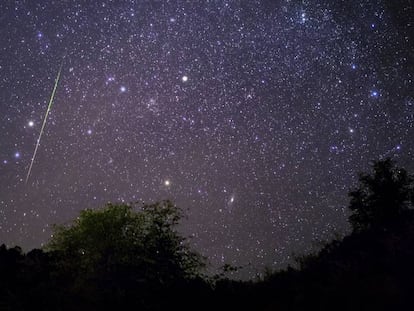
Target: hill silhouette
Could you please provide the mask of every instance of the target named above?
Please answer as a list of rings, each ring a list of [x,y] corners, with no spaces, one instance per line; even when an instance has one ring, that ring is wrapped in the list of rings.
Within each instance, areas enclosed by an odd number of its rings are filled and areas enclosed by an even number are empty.
[[[56,227],[53,238],[44,249],[34,249],[25,255],[19,247],[9,248],[4,245],[0,246],[0,310],[110,310],[122,308],[141,310],[305,310],[407,310],[413,308],[412,298],[414,270],[414,184],[413,177],[389,159],[373,162],[371,173],[360,173],[358,187],[350,191],[350,223],[353,229],[351,234],[342,239],[329,242],[318,252],[298,258],[296,269],[291,266],[281,271],[268,271],[262,280],[240,281],[227,279],[224,275],[212,277],[203,274],[204,260],[175,229],[182,215],[180,210],[168,200],[136,209],[130,205],[109,205],[101,210],[84,210],[72,224]]]

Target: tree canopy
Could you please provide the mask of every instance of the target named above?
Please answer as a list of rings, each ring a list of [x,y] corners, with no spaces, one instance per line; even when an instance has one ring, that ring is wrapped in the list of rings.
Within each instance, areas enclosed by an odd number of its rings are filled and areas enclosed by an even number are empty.
[[[362,231],[371,228],[386,228],[393,224],[413,206],[413,201],[414,197],[413,192],[414,181],[413,177],[409,175],[405,169],[397,167],[391,159],[386,159],[373,162],[372,165],[373,172],[371,174],[363,173],[359,173],[359,186],[348,194],[351,198],[349,207],[352,213],[349,219],[352,226],[355,231]]]
[[[181,278],[189,278],[197,275],[203,266],[203,258],[197,253],[191,250],[187,244],[185,238],[181,237],[176,230],[176,226],[182,216],[181,210],[169,201],[163,201],[157,203],[143,206],[138,210],[133,205],[121,204],[108,204],[104,209],[81,211],[80,215],[72,224],[56,226],[54,233],[46,249],[59,254],[64,258],[64,268],[71,269],[73,264],[84,277],[101,277],[106,274],[112,276],[126,270],[133,271],[134,281],[143,282],[153,281],[163,283]]]

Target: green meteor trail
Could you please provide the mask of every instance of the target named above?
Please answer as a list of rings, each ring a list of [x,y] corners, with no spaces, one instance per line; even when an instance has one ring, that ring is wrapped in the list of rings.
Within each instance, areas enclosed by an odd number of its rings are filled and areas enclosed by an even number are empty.
[[[44,129],[46,125],[46,122],[54,100],[54,98],[59,81],[63,64],[63,58],[57,75],[52,93],[49,102],[43,121],[43,122],[36,145],[31,161],[26,178],[26,185],[28,181],[31,173],[32,168],[37,152]]]

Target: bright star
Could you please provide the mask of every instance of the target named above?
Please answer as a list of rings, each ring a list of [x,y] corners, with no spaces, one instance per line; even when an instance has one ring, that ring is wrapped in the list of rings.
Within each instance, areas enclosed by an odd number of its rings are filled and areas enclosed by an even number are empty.
[[[34,126],[34,122],[33,121],[29,121],[28,124],[29,127],[33,127]]]
[[[16,152],[14,156],[16,157],[14,158],[20,158],[20,153],[18,152]]]
[[[301,19],[302,23],[305,23],[307,21],[306,14],[304,13],[301,14]]]
[[[125,86],[121,86],[120,89],[121,92],[126,92],[126,87]]]
[[[90,129],[88,129],[87,132],[88,135],[91,135],[92,134],[92,130]]]
[[[185,76],[185,74],[182,78],[182,79],[183,82],[187,82],[188,80],[188,76]]]
[[[165,180],[164,183],[165,186],[170,186],[171,183],[170,180]]]
[[[379,95],[378,91],[374,91],[376,90],[372,91],[371,92],[371,97],[378,97]]]

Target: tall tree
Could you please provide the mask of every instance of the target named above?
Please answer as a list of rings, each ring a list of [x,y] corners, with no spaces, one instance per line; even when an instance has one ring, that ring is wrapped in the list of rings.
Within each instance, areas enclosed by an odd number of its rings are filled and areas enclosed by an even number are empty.
[[[413,191],[414,179],[404,169],[397,167],[391,159],[387,159],[373,162],[372,165],[373,172],[371,174],[359,173],[359,186],[348,194],[351,198],[349,207],[352,213],[349,219],[354,231],[362,231],[370,228],[387,227],[394,223],[413,206]]]

